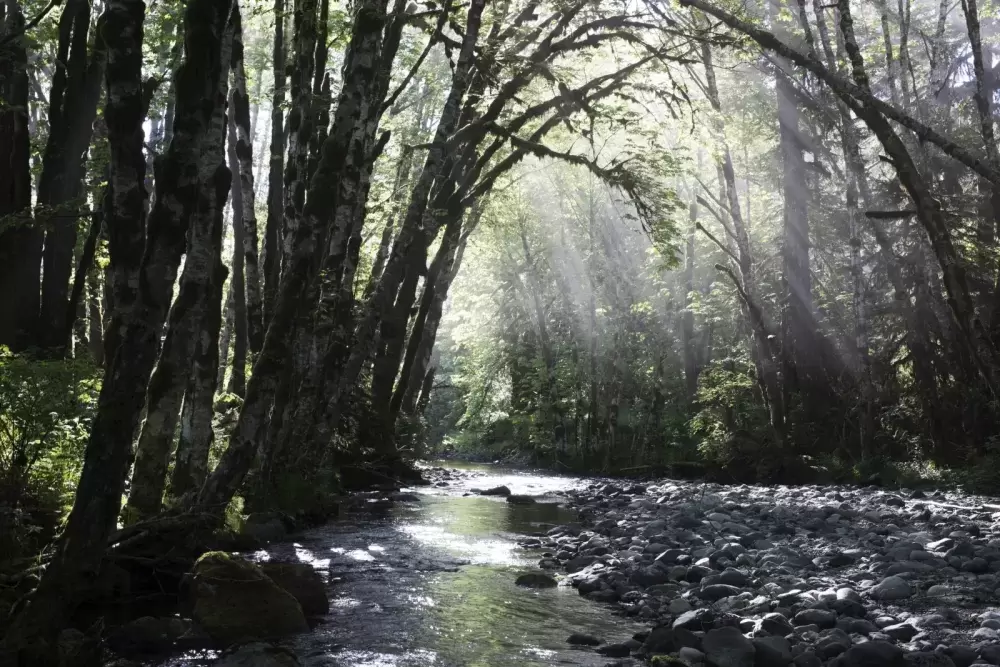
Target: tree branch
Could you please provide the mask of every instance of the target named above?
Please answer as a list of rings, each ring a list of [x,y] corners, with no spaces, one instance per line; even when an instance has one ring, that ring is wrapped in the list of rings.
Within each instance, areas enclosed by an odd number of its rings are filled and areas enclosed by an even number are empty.
[[[876,97],[868,90],[847,80],[832,72],[819,61],[787,45],[772,34],[702,0],[680,0],[682,5],[693,7],[717,18],[731,28],[747,35],[763,48],[773,51],[814,74],[840,96],[853,98],[874,109],[886,117],[899,123],[914,132],[920,140],[930,142],[937,146],[946,154],[965,165],[994,184],[1000,185],[1000,175],[982,160],[960,146],[914,118]]]

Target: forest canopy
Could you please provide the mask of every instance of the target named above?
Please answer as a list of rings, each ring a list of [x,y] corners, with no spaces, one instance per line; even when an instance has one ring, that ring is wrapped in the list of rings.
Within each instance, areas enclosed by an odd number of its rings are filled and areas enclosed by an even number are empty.
[[[407,1],[66,0],[62,3],[4,0],[0,12],[0,498],[13,532],[26,508],[48,507],[62,524],[37,588],[13,617],[4,646],[28,660],[51,655],[53,633],[69,619],[108,549],[160,526],[202,521],[215,525],[245,510],[308,508],[379,475],[403,475],[412,457],[454,452],[585,471],[672,470],[750,480],[870,479],[893,466],[940,478],[950,469],[979,466],[964,482],[994,485],[1000,357],[1000,157],[994,124],[1000,68],[993,2],[805,2],[527,0]]]

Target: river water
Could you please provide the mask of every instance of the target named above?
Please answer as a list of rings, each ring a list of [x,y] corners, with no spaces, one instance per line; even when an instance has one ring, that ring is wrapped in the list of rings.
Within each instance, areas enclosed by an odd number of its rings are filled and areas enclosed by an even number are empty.
[[[309,633],[286,641],[306,667],[492,667],[562,665],[601,666],[609,659],[565,643],[572,632],[590,633],[608,642],[623,641],[643,627],[612,614],[610,608],[581,599],[572,587],[537,590],[514,586],[517,575],[536,570],[540,552],[517,545],[527,537],[576,520],[575,512],[559,505],[560,493],[585,483],[577,478],[448,463],[466,470],[443,488],[427,487],[412,489],[421,499],[371,511],[362,510],[296,537],[294,542],[274,545],[256,558],[310,563],[327,579],[332,611]],[[465,495],[473,488],[486,488],[506,484],[513,493],[537,496],[536,505],[514,505],[499,498]],[[168,661],[172,667],[186,667],[200,663],[189,657]]]

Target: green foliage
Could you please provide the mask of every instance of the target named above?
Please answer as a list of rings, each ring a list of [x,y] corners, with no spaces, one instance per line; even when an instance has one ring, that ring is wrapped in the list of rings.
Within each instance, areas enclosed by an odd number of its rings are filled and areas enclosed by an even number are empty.
[[[58,507],[67,505],[71,500],[97,401],[100,371],[85,360],[40,360],[13,354],[0,347],[0,495],[0,500],[16,505],[28,495],[37,496]]]
[[[716,360],[699,375],[697,403],[701,408],[691,420],[692,432],[700,439],[699,451],[709,460],[722,465],[732,464],[739,454],[735,448],[734,434],[738,432],[752,433],[762,430],[767,424],[767,416],[754,395],[756,378],[747,358],[726,358]]]

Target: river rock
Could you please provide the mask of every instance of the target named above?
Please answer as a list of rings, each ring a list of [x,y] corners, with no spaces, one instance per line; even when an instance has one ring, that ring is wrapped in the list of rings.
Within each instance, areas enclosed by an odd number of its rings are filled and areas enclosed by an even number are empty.
[[[793,657],[790,643],[784,637],[771,636],[752,639],[755,650],[755,667],[785,667],[792,662]]]
[[[517,577],[515,584],[522,587],[531,588],[555,588],[559,583],[552,577],[542,573],[526,573]]]
[[[219,660],[213,664],[213,667],[300,667],[300,663],[295,655],[287,649],[260,642],[255,642],[241,645],[223,653]]]
[[[524,495],[519,495],[511,494],[506,497],[506,502],[511,504],[526,505],[535,504],[536,500],[532,496]]]
[[[755,645],[736,628],[730,627],[723,627],[707,632],[702,641],[703,649],[708,664],[714,667],[754,667],[755,655]]]
[[[974,663],[978,656],[977,651],[969,646],[959,645],[950,646],[945,649],[945,654],[951,658],[956,667],[968,667]]]
[[[838,658],[832,664],[836,667],[904,667],[903,651],[892,644],[882,641],[871,641],[861,644],[855,645]]]
[[[912,625],[905,622],[884,627],[881,632],[898,641],[908,642],[920,631]]]
[[[696,631],[707,630],[711,628],[714,622],[714,615],[711,610],[702,608],[693,610],[685,613],[674,620],[673,625],[674,629],[682,628],[688,630]]]
[[[223,644],[230,644],[240,641],[279,637],[307,631],[308,627],[302,608],[296,598],[265,575],[257,565],[222,552],[208,552],[200,557],[193,567],[186,587],[194,619],[212,639]]]
[[[501,485],[493,488],[478,491],[479,495],[486,496],[502,496],[506,497],[511,495],[511,490],[506,486]]]
[[[878,600],[889,601],[904,599],[910,597],[913,593],[910,584],[905,580],[897,576],[889,576],[882,580],[882,582],[873,587],[871,591],[872,597]]]
[[[793,620],[793,624],[798,626],[814,624],[823,629],[835,627],[837,620],[837,616],[836,612],[820,609],[807,609],[797,613]]]
[[[607,657],[620,658],[629,657],[632,651],[630,646],[624,643],[617,643],[613,644],[610,644],[597,648],[596,652]]]
[[[289,563],[268,562],[259,564],[262,572],[282,588],[292,594],[299,603],[306,616],[320,616],[329,612],[329,602],[326,592],[326,584],[321,575],[308,563]]]
[[[763,634],[781,636],[789,635],[793,630],[792,626],[788,619],[782,614],[776,612],[772,612],[764,615],[758,623],[758,628]]]
[[[738,595],[742,592],[740,588],[724,584],[714,584],[702,588],[698,593],[700,598],[712,601],[717,601],[724,598]]]
[[[646,655],[653,655],[671,653],[676,651],[679,647],[676,634],[671,628],[665,627],[657,627],[650,631],[644,640],[641,648],[641,652]]]
[[[946,654],[935,652],[913,652],[904,654],[904,665],[907,667],[955,667],[953,662]]]
[[[601,645],[602,641],[594,636],[582,633],[572,633],[567,639],[567,643],[575,645],[594,646]]]
[[[705,654],[699,650],[689,647],[682,647],[678,652],[678,657],[685,665],[699,665],[705,661]]]

